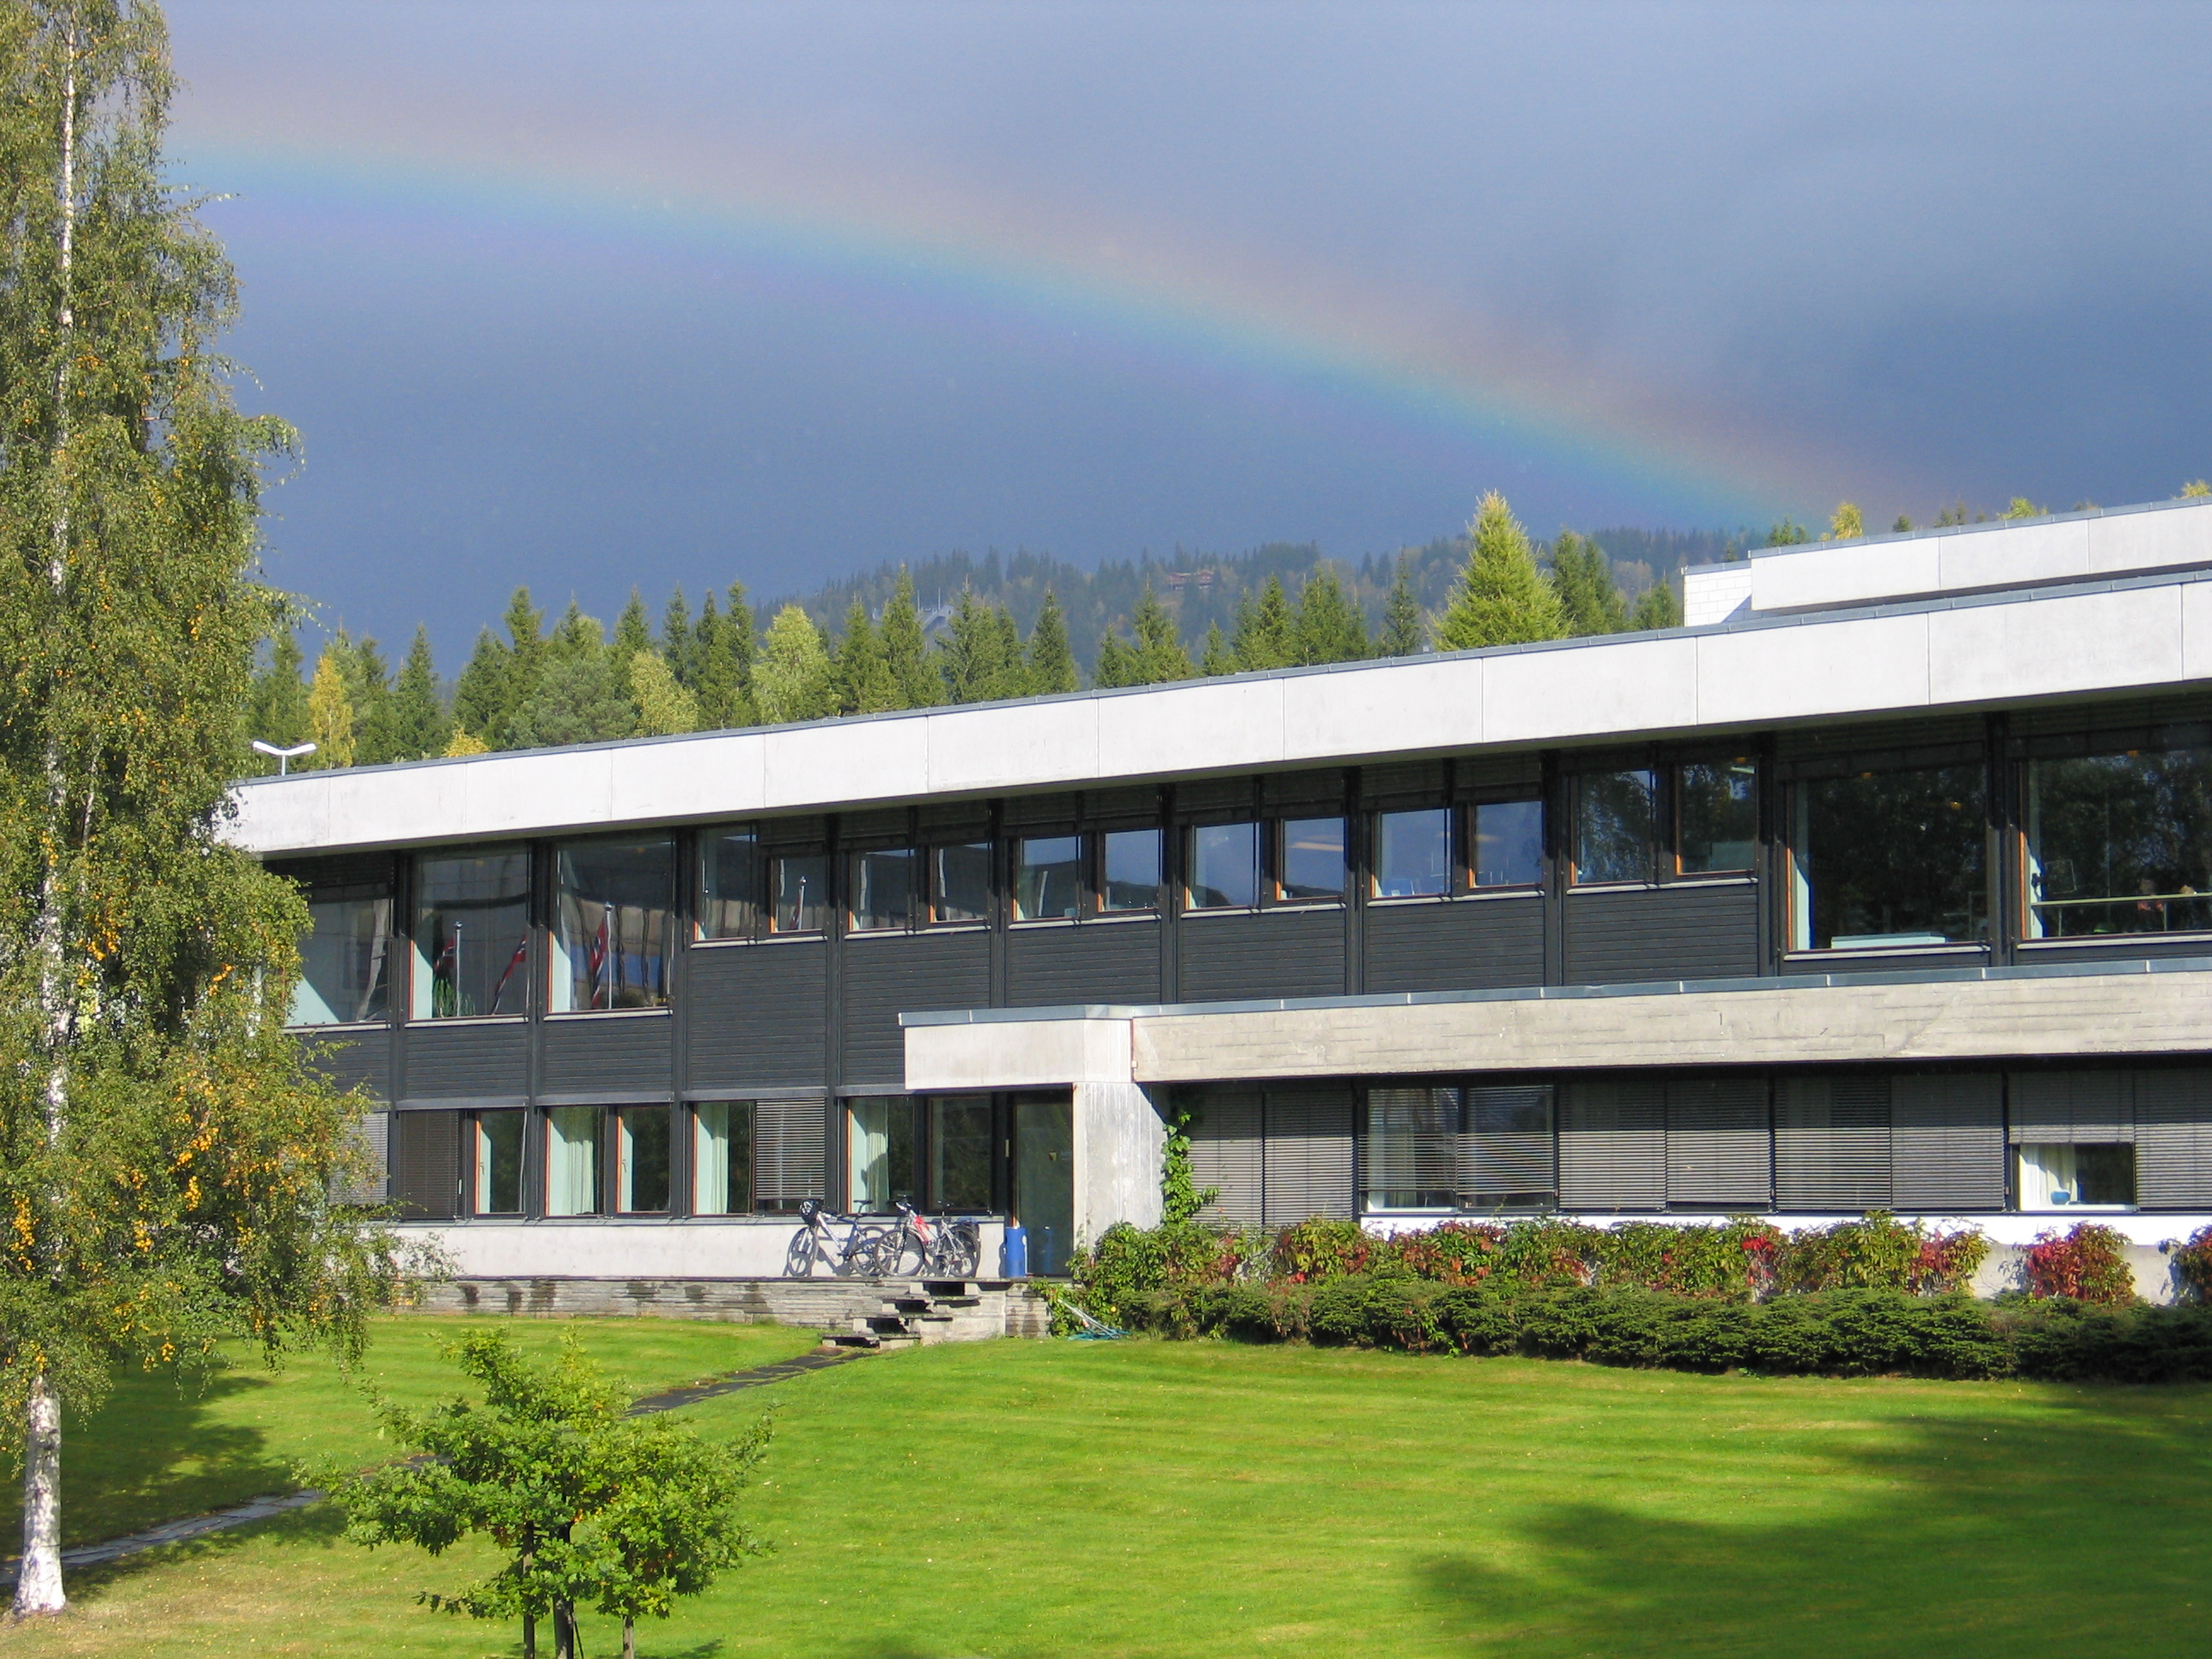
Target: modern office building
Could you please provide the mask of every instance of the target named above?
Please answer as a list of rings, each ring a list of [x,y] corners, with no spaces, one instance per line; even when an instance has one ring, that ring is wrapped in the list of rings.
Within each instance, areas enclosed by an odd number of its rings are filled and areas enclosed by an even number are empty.
[[[1165,1121],[1186,1111],[1219,1215],[1273,1224],[1322,1213],[1396,1228],[1463,1214],[1826,1218],[1873,1208],[1978,1221],[2003,1241],[2087,1213],[2151,1246],[2212,1219],[2212,502],[2183,502],[1773,550],[1689,575],[1686,629],[755,730],[256,780],[239,787],[235,838],[307,887],[315,921],[297,1016],[383,1103],[390,1188],[473,1275],[726,1276],[777,1273],[799,1200],[1020,1213],[1044,1268],[1116,1219],[1154,1220]]]

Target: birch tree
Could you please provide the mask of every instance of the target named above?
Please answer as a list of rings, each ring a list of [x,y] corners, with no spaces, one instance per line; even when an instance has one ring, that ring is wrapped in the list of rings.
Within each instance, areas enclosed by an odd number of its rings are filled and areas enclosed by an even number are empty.
[[[0,0],[0,1407],[23,1455],[23,1550],[14,1610],[27,1616],[65,1606],[58,1548],[63,1415],[95,1406],[115,1365],[206,1358],[224,1335],[246,1332],[273,1352],[301,1334],[359,1345],[364,1310],[391,1285],[386,1243],[330,1198],[356,1140],[359,1104],[320,1082],[282,1024],[307,916],[296,891],[218,840],[256,641],[284,618],[255,577],[260,463],[290,445],[283,424],[237,413],[209,343],[234,313],[234,279],[220,250],[163,179],[161,140],[171,82],[161,14],[140,0]]]

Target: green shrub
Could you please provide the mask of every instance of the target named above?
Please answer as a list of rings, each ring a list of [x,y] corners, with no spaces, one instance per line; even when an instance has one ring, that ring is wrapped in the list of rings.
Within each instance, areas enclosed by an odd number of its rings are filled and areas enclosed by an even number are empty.
[[[1107,1230],[1092,1249],[1079,1253],[1070,1270],[1081,1305],[1096,1317],[1126,1325],[1134,1301],[1155,1292],[1237,1282],[1266,1251],[1266,1239],[1255,1231],[1185,1221],[1146,1230],[1122,1222]]]
[[[1775,1270],[1777,1289],[1790,1292],[1850,1288],[1886,1288],[1932,1294],[1963,1288],[1986,1257],[1988,1241],[1977,1229],[1955,1233],[1929,1232],[1921,1223],[1902,1224],[1887,1212],[1873,1211],[1862,1218],[1778,1237]]]
[[[2170,1249],[2172,1269],[2182,1294],[2198,1303],[2212,1302],[2212,1225],[2199,1230],[2184,1242],[2172,1245]]]
[[[1996,1311],[1996,1328],[2009,1346],[2017,1375],[2057,1381],[2106,1381],[2146,1383],[2212,1381],[2212,1308],[2192,1304],[2176,1307],[2099,1304],[2063,1297],[2040,1300],[2008,1298]]]
[[[2114,1229],[2085,1221],[2063,1234],[2055,1229],[2043,1231],[2024,1253],[2023,1263],[2030,1297],[2057,1297],[2103,1304],[2124,1304],[2136,1301],[2133,1276],[2124,1257],[2125,1240]]]
[[[1370,1237],[1357,1221],[1316,1217],[1284,1229],[1277,1237],[1267,1258],[1273,1278],[1297,1282],[1312,1282],[1371,1271],[1382,1259],[1391,1259],[1388,1242]]]

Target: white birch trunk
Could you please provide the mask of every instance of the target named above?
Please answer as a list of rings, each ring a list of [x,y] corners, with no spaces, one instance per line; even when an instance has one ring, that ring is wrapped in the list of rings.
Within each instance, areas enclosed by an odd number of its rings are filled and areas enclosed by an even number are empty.
[[[60,1562],[60,1401],[43,1371],[32,1382],[27,1409],[22,1500],[24,1548],[11,1611],[19,1618],[62,1612],[67,1607]]]

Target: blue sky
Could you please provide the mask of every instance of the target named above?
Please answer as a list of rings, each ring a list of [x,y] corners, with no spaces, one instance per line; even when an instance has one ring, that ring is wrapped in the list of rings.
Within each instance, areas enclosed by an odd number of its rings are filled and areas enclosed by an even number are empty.
[[[246,398],[299,423],[307,460],[272,496],[271,574],[348,624],[395,641],[425,620],[450,666],[516,583],[610,617],[629,592],[743,580],[764,596],[889,559],[1025,545],[1077,560],[1305,539],[1352,559],[1453,528],[1494,485],[1540,534],[1565,525],[1734,526],[1860,500],[1874,521],[2024,495],[2054,507],[2160,498],[2212,469],[2212,338],[2202,278],[2212,246],[2201,82],[2212,11],[2201,6],[834,5],[173,0],[167,10],[185,81],[171,149],[242,272]]]

